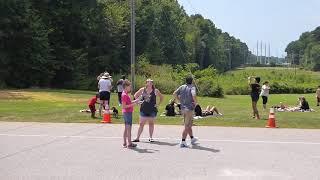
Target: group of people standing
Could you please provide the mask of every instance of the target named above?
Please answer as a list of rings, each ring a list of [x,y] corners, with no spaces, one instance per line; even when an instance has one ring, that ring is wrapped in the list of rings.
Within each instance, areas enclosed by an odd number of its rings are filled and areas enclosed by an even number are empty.
[[[154,84],[152,79],[146,79],[146,86],[139,89],[134,95],[134,100],[131,100],[130,94],[132,90],[131,82],[123,75],[116,83],[118,96],[118,100],[119,106],[122,106],[122,110],[125,126],[124,135],[123,133],[124,141],[123,147],[135,147],[136,145],[131,142],[132,113],[135,105],[140,105],[140,124],[137,137],[133,142],[139,142],[140,137],[143,131],[145,125],[148,121],[149,127],[149,141],[153,142],[154,121],[155,121],[157,115],[159,104],[161,104],[163,100],[163,96],[159,90],[155,88]],[[99,97],[100,101],[100,107],[99,111],[101,116],[103,110],[109,110],[111,90],[112,90],[112,84],[113,80],[109,73],[106,72],[101,74],[97,77],[99,93],[97,97]],[[159,101],[157,101],[157,97],[159,97]]]
[[[163,96],[159,90],[155,88],[154,83],[152,79],[146,79],[146,86],[139,89],[134,95],[133,101],[129,94],[131,93],[132,89],[131,83],[128,79],[123,81],[123,91],[121,97],[122,109],[125,126],[123,137],[123,147],[133,148],[137,146],[134,142],[140,142],[140,137],[144,129],[144,125],[148,122],[149,126],[149,142],[154,142],[153,138],[154,126],[154,122],[156,118],[158,111],[159,106],[163,100]],[[193,144],[198,140],[193,135],[192,127],[193,115],[194,108],[197,104],[196,91],[195,87],[193,85],[193,78],[189,76],[186,80],[186,84],[181,86],[173,93],[174,99],[180,101],[181,107],[181,112],[184,118],[184,128],[180,145],[180,147],[188,147],[186,140],[187,136],[189,135],[191,139],[191,143]],[[140,122],[137,137],[132,141],[131,139],[132,119],[132,115],[135,105],[140,105]],[[157,102],[157,97],[159,97],[159,102]]]
[[[163,96],[159,90],[155,88],[154,83],[152,79],[146,79],[146,86],[139,89],[134,95],[134,100],[132,100],[129,94],[132,92],[132,88],[130,80],[123,80],[122,87],[123,85],[123,91],[121,95],[121,99],[122,109],[125,126],[123,137],[124,142],[123,143],[123,147],[127,147],[132,148],[138,146],[132,142],[140,142],[140,137],[143,131],[145,124],[148,123],[149,125],[149,142],[154,142],[153,137],[154,127],[154,123],[158,112],[158,108],[160,104],[161,104],[163,100]],[[131,141],[131,137],[132,121],[133,115],[132,115],[134,108],[132,107],[136,105],[140,105],[140,120],[138,132],[136,139]],[[157,101],[157,97],[159,97],[159,101]]]

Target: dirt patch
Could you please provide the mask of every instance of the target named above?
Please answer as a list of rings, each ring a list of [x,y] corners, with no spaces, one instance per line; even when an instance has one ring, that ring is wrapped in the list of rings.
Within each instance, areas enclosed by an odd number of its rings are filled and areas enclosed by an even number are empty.
[[[20,100],[31,99],[31,97],[30,96],[26,96],[23,92],[13,91],[0,91],[0,100]]]

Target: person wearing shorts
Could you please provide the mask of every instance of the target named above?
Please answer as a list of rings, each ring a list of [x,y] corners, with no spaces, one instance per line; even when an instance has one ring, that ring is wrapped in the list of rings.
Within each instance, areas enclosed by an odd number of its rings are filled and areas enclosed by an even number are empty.
[[[180,144],[180,148],[188,147],[186,140],[187,136],[189,135],[191,139],[191,144],[194,146],[197,140],[198,139],[193,136],[192,124],[193,126],[193,114],[196,104],[197,106],[196,90],[194,86],[193,85],[193,78],[191,77],[187,77],[186,80],[186,84],[179,87],[173,94],[174,98],[180,101],[181,105],[181,112],[183,116],[184,120],[184,129],[182,135],[182,140]]]
[[[248,83],[251,89],[251,93],[250,96],[251,94],[252,106],[253,114],[253,118],[260,119],[259,113],[257,107],[257,103],[259,99],[259,95],[260,87],[259,82],[260,84],[260,77],[248,77]]]
[[[131,91],[131,85],[130,81],[126,80],[125,79],[123,83],[124,91],[123,89],[121,100],[122,98],[122,110],[124,121],[125,127],[123,135],[123,147],[133,148],[137,146],[137,145],[132,143],[131,140],[132,121],[133,117],[132,119],[133,109],[134,111],[133,106],[137,104],[138,104],[139,100],[133,101],[132,102],[131,98],[128,93],[132,92]]]
[[[263,83],[263,87],[262,85],[260,96],[262,97],[263,103],[263,107],[265,111],[266,109],[266,105],[268,101],[269,94],[270,88],[269,83],[270,82],[266,81]]]
[[[109,107],[110,100],[110,94],[112,86],[112,82],[111,77],[109,74],[110,73],[104,73],[104,74],[100,79],[98,83],[99,93],[100,100],[103,108],[104,110],[107,104]],[[101,111],[101,107],[100,110]],[[101,114],[101,112],[99,113]]]
[[[154,84],[152,79],[147,79],[146,83],[146,87],[144,87],[138,90],[134,95],[135,99],[139,99],[143,102],[142,103],[140,107],[140,125],[138,131],[137,138],[132,142],[139,142],[140,137],[143,131],[144,126],[147,121],[149,125],[149,142],[153,142],[154,122],[156,118],[158,110],[157,107],[161,104],[163,100],[163,96],[159,90],[155,88]],[[157,103],[157,95],[160,99],[160,100],[158,104]]]

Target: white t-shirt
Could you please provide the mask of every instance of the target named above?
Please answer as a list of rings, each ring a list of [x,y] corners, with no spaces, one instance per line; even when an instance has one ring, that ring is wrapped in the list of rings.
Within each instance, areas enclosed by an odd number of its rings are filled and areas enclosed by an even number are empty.
[[[196,89],[197,88],[193,87],[192,86],[191,91],[192,96],[196,96]]]
[[[260,96],[264,96],[268,97],[269,95],[269,93],[270,87],[269,87],[265,85],[263,85],[261,89],[261,91]]]
[[[320,88],[318,88],[316,92],[317,97],[319,97],[320,99]]]
[[[108,79],[100,79],[98,83],[99,85],[99,92],[106,91],[110,92],[112,87],[111,81]]]

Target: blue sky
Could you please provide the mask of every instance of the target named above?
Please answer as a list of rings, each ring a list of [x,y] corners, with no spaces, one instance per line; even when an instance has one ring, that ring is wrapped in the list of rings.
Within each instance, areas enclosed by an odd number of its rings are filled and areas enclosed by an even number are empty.
[[[257,42],[258,40],[266,43],[270,43],[271,49],[271,55],[280,57],[286,54],[284,51],[288,43],[299,38],[300,34],[304,32],[313,30],[318,26],[320,26],[320,0],[178,0],[188,14],[193,14],[197,13],[202,15],[206,18],[212,20],[217,27],[247,43],[248,46],[251,51],[256,50]]]

